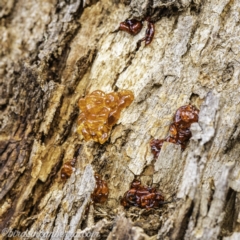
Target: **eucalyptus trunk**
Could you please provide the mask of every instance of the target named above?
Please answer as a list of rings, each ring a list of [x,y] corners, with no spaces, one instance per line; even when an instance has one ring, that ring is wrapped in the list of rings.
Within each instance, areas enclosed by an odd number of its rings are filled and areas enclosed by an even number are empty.
[[[42,233],[65,232],[57,239],[73,239],[71,233],[78,234],[77,239],[107,239],[192,239],[240,239],[240,194],[240,168],[239,164],[240,146],[240,46],[240,0],[201,1],[197,0],[132,0],[128,1],[52,0],[39,1],[1,0],[0,5],[0,210],[0,238],[5,239],[17,230],[21,232]],[[101,90],[108,93],[123,89],[131,90],[135,97],[133,103],[123,111],[117,124],[113,127],[108,141],[103,144],[85,140],[77,132],[78,100],[95,90]],[[149,143],[152,138],[163,139],[168,135],[169,127],[178,108],[191,103],[200,109],[199,121],[191,126],[192,137],[184,151],[176,144],[164,143],[158,158],[154,159]],[[119,202],[135,178],[140,179],[143,185],[155,186],[169,203],[155,209],[123,208]],[[137,42],[144,37],[147,26],[146,20],[141,32],[135,36],[123,31],[117,31],[120,23],[127,19],[145,20],[149,16],[155,27],[155,33],[151,43],[147,46],[143,43],[137,49]],[[95,186],[94,173],[100,174],[109,186],[109,196],[107,203],[91,205],[91,195]],[[75,170],[65,182],[61,177],[61,169],[64,163],[76,158]],[[47,239],[54,239],[50,233]],[[46,239],[39,235],[36,239]]]

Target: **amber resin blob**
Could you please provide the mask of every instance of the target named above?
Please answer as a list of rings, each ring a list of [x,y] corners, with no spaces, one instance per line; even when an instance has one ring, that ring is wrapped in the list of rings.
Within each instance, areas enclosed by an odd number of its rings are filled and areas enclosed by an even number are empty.
[[[163,204],[165,204],[163,195],[154,188],[147,186],[146,187],[141,185],[141,181],[135,179],[132,183],[130,189],[125,193],[123,198],[121,199],[121,203],[124,207],[128,208],[132,206],[149,209],[150,208],[157,208],[161,206]]]
[[[81,98],[78,103],[81,111],[78,120],[78,126],[77,130],[80,135],[81,133],[86,141],[93,140],[102,144],[107,141],[111,130],[113,126],[117,122],[120,117],[120,114],[123,109],[129,106],[132,102],[134,98],[132,91],[128,90],[123,90],[119,92],[114,92],[106,94],[100,90],[96,90],[84,98]]]
[[[106,182],[107,181],[102,180],[101,176],[97,174],[95,174],[96,186],[93,193],[92,193],[91,197],[93,202],[96,203],[100,203],[102,204],[106,202],[108,198],[109,191],[108,186]]]
[[[162,146],[164,142],[169,142],[177,144],[181,146],[182,150],[184,150],[188,141],[191,137],[192,135],[190,129],[191,124],[198,121],[199,110],[195,107],[192,105],[187,105],[179,108],[176,112],[173,119],[174,121],[170,126],[169,132],[169,136],[165,139],[152,139],[150,143],[151,148],[152,152],[153,153],[155,158],[157,158],[161,150]]]

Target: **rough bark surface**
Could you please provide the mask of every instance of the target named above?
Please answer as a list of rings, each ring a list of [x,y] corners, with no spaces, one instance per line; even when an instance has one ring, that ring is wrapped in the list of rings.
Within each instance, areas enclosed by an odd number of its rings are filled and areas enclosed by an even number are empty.
[[[0,5],[0,232],[0,238],[6,239],[3,229],[34,232],[55,232],[60,230],[70,235],[62,235],[59,239],[208,239],[234,240],[240,238],[240,163],[240,86],[240,2],[236,0],[191,1],[187,0],[127,0],[123,1],[57,0],[34,1],[14,0],[1,0]],[[122,114],[108,141],[103,145],[86,141],[76,133],[78,110],[77,103],[80,98],[97,89],[108,92],[126,89],[134,91],[135,100]],[[157,160],[153,158],[149,145],[151,138],[165,138],[174,114],[179,107],[191,103],[200,109],[199,122],[191,125],[192,137],[185,151],[181,151],[179,146],[166,142]],[[125,210],[120,204],[121,198],[135,177],[140,178],[143,184],[155,186],[161,190],[166,200],[173,201],[158,209],[142,210],[135,207]],[[136,49],[136,42],[144,36],[146,27],[135,37],[123,32],[116,32],[120,22],[128,18],[143,19],[149,15],[155,23],[155,37],[149,46]],[[101,174],[108,183],[110,192],[108,202],[103,205],[89,205],[95,185],[94,172]],[[73,158],[77,158],[76,169],[67,181],[60,180],[60,172],[62,165]],[[80,234],[74,237],[70,233]],[[46,239],[55,239],[49,235]]]

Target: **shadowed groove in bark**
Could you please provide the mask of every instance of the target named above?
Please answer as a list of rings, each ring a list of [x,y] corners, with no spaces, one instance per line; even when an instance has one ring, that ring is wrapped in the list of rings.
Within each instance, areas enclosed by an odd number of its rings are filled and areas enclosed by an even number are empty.
[[[34,65],[21,64],[13,74],[12,79],[15,79],[12,84],[18,91],[14,93],[14,98],[10,96],[9,102],[12,106],[18,101],[18,112],[16,115],[13,111],[14,121],[9,121],[9,125],[5,126],[1,130],[8,132],[8,129],[15,129],[12,135],[4,139],[4,143],[5,147],[2,149],[1,160],[5,160],[6,164],[2,165],[1,172],[1,178],[5,180],[1,182],[2,191],[1,192],[1,201],[11,188],[16,190],[11,191],[10,195],[5,197],[7,200],[10,196],[14,196],[14,198],[11,197],[13,204],[9,210],[3,215],[0,228],[8,226],[11,222],[10,220],[13,214],[16,216],[19,212],[16,212],[16,204],[21,204],[18,200],[18,197],[25,186],[22,182],[30,178],[31,163],[28,163],[31,149],[33,145],[33,141],[39,128],[39,123],[43,122],[43,117],[46,110],[47,104],[42,105],[42,100],[44,97],[46,104],[49,100],[51,95],[49,92],[45,95],[41,87],[42,81],[39,82],[38,78],[39,74],[38,68],[43,69],[42,73],[45,79],[54,79],[59,81],[66,63],[65,63],[68,56],[68,42],[70,42],[77,28],[75,27],[68,30],[70,31],[62,31],[63,37],[60,44],[65,50],[61,53],[56,55],[57,48],[49,49],[47,51],[47,55],[53,57],[45,58],[35,65],[33,59],[29,61]],[[75,17],[79,17],[79,13],[82,12],[82,6],[76,8],[72,13]],[[9,144],[10,142],[18,140],[11,149]],[[53,168],[53,172],[50,174],[49,179],[57,173]],[[48,185],[52,182],[48,181],[44,187],[46,190]],[[44,46],[49,46],[48,42],[44,42]],[[40,46],[39,47],[41,52],[45,49]],[[23,208],[28,206],[24,206],[24,199],[22,205]],[[85,65],[87,68],[91,61]],[[76,21],[76,19],[72,18],[72,22]],[[18,211],[22,211],[22,209],[18,207]],[[11,155],[6,156],[8,151]],[[61,159],[59,159],[59,163],[61,163]],[[84,74],[85,69],[81,74]],[[49,33],[51,34],[51,29]],[[5,148],[7,152],[4,151]]]

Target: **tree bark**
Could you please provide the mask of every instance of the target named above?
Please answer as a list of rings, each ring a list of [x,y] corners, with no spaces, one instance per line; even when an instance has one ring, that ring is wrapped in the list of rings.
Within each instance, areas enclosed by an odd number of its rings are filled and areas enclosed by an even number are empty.
[[[0,238],[4,239],[22,233],[35,234],[36,239],[54,239],[54,233],[61,239],[218,239],[231,240],[240,238],[240,194],[239,138],[240,134],[240,86],[240,27],[239,22],[240,2],[236,0],[191,1],[135,0],[127,1],[47,0],[43,1],[3,0],[0,4],[0,150]],[[109,140],[103,144],[85,141],[77,132],[78,100],[97,89],[107,92],[128,89],[133,91],[135,98],[133,103],[123,111],[117,124],[113,127]],[[192,137],[185,151],[181,151],[180,146],[165,142],[159,156],[155,161],[150,150],[149,141],[153,138],[166,138],[175,111],[185,104],[192,104],[200,109],[199,122],[191,125]],[[143,185],[151,185],[161,190],[166,200],[172,201],[158,209],[144,210],[134,207],[127,210],[120,205],[120,200],[136,176],[141,180]],[[128,18],[145,19],[148,15],[155,24],[155,34],[151,44],[137,48],[135,43],[144,37],[147,24],[138,35],[132,36],[125,32],[117,31],[120,22]],[[91,205],[91,195],[95,186],[94,172],[102,175],[109,185],[109,197],[106,204]],[[62,165],[75,157],[77,161],[75,170],[67,181],[62,180],[60,174]]]

